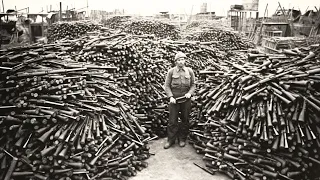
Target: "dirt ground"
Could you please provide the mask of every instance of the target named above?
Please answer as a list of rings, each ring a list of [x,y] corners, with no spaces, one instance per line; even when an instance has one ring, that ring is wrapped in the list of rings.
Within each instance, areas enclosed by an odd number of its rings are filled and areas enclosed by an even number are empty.
[[[211,175],[193,164],[196,163],[204,167],[204,162],[202,159],[203,155],[197,154],[193,147],[189,144],[182,148],[177,144],[172,147],[168,149],[164,149],[163,146],[166,140],[165,138],[161,139],[150,142],[150,153],[155,153],[147,161],[150,165],[145,169],[140,172],[134,177],[130,178],[130,180],[227,180],[231,179],[222,174],[218,173]]]

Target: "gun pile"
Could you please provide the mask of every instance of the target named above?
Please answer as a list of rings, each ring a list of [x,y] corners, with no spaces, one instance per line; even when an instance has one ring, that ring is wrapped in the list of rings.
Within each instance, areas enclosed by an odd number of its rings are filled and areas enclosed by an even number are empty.
[[[81,51],[74,53],[74,58],[81,62],[87,62],[99,65],[111,65],[117,67],[117,74],[113,77],[119,86],[123,88],[127,91],[135,94],[137,101],[132,103],[132,108],[137,117],[145,121],[141,121],[147,129],[147,132],[163,137],[166,135],[166,127],[168,118],[167,103],[167,99],[164,91],[163,86],[167,71],[174,63],[174,57],[177,51],[181,51],[187,54],[188,59],[187,65],[193,68],[197,76],[200,70],[208,66],[217,66],[219,69],[218,63],[225,59],[229,59],[226,53],[198,44],[183,42],[160,40],[155,40],[151,37],[134,35],[118,34],[106,37],[99,34],[98,35],[81,38],[82,42],[74,45],[74,49]],[[232,58],[238,55],[233,53]],[[68,41],[63,42],[68,44]]]
[[[98,30],[101,27],[98,25],[90,22],[84,21],[86,22],[79,21],[77,22],[61,22],[55,23],[50,26],[48,30],[48,38],[49,42],[53,42],[62,39],[74,39],[79,37],[90,31]]]
[[[19,178],[58,179],[62,178],[81,179],[123,179],[133,175],[147,165],[143,160],[149,157],[147,142],[159,136],[165,136],[168,117],[167,100],[162,86],[168,69],[173,65],[173,59],[177,51],[185,52],[190,60],[186,64],[193,68],[196,75],[201,74],[200,70],[210,66],[220,73],[228,69],[220,65],[225,59],[234,62],[242,58],[236,53],[226,53],[199,43],[165,40],[157,40],[154,36],[146,35],[136,35],[123,33],[105,32],[101,29],[97,34],[92,33],[86,36],[60,39],[57,43],[42,46],[36,45],[8,49],[0,51],[0,71],[1,75],[0,84],[0,143],[0,176],[6,180]]]
[[[200,26],[201,26],[201,22],[199,21],[194,21],[192,22],[186,26],[186,29],[191,29],[196,28]]]
[[[189,24],[186,25],[186,31],[196,31],[211,28],[212,30],[212,28],[224,30],[232,30],[232,29],[225,20],[219,19],[220,20],[216,19],[218,20],[197,20],[193,21]]]
[[[124,32],[136,35],[151,35],[159,39],[169,38],[169,39],[173,40],[177,40],[181,38],[180,35],[180,30],[175,26],[174,25],[163,22],[158,21],[133,18],[129,16],[116,16],[101,22],[110,28],[120,30]]]
[[[210,29],[206,30],[206,29],[199,32],[193,32],[186,35],[185,39],[186,39],[190,41],[195,41],[206,42],[205,44],[211,46],[209,47],[217,48],[222,51],[239,50],[243,50],[253,48],[253,44],[248,41],[245,41],[240,35],[233,32],[220,29]]]
[[[172,40],[176,40],[180,39],[180,33],[178,28],[177,28],[173,25],[165,23],[158,21],[140,20],[136,20],[138,21],[133,21],[125,25],[124,31],[130,33],[138,35],[151,34],[160,39],[168,38]]]
[[[129,21],[131,17],[129,16],[117,16],[110,18],[102,21],[102,25],[103,24],[107,27],[114,29],[121,29],[125,23]]]
[[[145,161],[150,155],[147,143],[152,138],[139,123],[139,119],[133,115],[129,105],[133,97],[131,93],[117,86],[112,79],[112,74],[116,67],[110,66],[99,66],[88,63],[82,63],[72,60],[65,53],[65,47],[55,44],[43,46],[33,46],[3,50],[0,53],[0,71],[1,75],[0,86],[0,170],[0,179],[8,180],[13,179],[58,179],[62,178],[75,179],[125,179],[136,174],[148,165]]]
[[[203,153],[207,168],[211,170],[225,173],[233,179],[311,179],[315,178],[320,162],[319,152],[320,144],[320,94],[319,90],[320,84],[320,46],[306,48],[296,48],[292,50],[284,50],[283,55],[248,54],[248,60],[253,62],[246,62],[241,65],[225,61],[233,67],[225,71],[224,77],[212,71],[204,71],[200,73],[208,84],[200,89],[198,96],[199,113],[195,115],[190,138],[198,153]]]

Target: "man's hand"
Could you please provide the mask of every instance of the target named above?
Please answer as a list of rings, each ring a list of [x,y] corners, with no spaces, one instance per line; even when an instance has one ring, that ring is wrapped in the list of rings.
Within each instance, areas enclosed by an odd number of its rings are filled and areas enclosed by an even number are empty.
[[[191,96],[191,94],[190,93],[186,93],[185,96],[185,97],[189,99]]]
[[[176,102],[175,98],[171,97],[170,98],[170,103],[172,104],[176,104]]]

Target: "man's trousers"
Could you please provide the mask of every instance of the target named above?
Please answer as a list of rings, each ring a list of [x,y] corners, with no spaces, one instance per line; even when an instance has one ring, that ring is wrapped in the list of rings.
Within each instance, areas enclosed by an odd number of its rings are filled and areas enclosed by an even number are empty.
[[[181,141],[186,141],[189,131],[189,119],[191,108],[191,100],[189,99],[188,98],[185,102],[173,104],[169,103],[169,122],[167,127],[168,135],[168,142],[173,143],[174,143],[177,138]],[[181,122],[177,122],[179,117],[180,117]]]

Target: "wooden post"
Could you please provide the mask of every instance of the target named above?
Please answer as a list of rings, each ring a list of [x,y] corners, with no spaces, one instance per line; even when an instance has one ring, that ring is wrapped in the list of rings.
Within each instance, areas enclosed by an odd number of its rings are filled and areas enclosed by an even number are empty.
[[[241,20],[240,15],[241,17],[240,12],[237,12],[237,20],[238,18],[237,22],[238,20],[237,25],[237,31],[239,31],[240,23],[240,18]]]
[[[285,17],[286,23],[288,23],[288,24],[290,28],[289,36],[293,36],[294,32],[294,29],[293,24],[291,18],[289,22],[288,17],[285,13],[284,8],[283,9],[280,3],[281,2],[278,2],[280,9]],[[285,35],[286,37],[286,34]]]
[[[240,33],[242,31],[243,21],[242,22],[243,18],[243,12],[240,12],[240,18],[239,29]]]
[[[246,32],[246,21],[245,23],[246,19],[246,12],[243,12],[242,26],[242,31]]]
[[[31,24],[30,22],[28,26],[29,32],[29,37],[31,42],[33,43],[34,42],[32,30],[31,25]]]
[[[247,12],[243,13],[245,14],[244,17],[244,32],[247,33],[247,28],[248,30],[247,25]]]
[[[257,38],[258,38],[256,42],[257,45],[259,45],[261,41],[262,35],[263,24],[264,22],[266,12],[268,7],[268,3],[267,3],[264,14],[263,20],[261,22],[259,33]],[[258,11],[257,13],[257,19],[258,17]]]
[[[42,20],[41,27],[42,31],[41,34],[42,32],[42,37],[44,37],[44,23],[43,18],[44,18],[42,14],[41,18],[42,16]]]
[[[2,3],[3,13],[5,13],[4,3],[3,0],[2,1]]]
[[[59,17],[59,21],[62,21],[62,2],[60,2],[60,8]]]
[[[243,12],[240,12],[240,27],[239,31],[242,32],[243,24]]]
[[[68,6],[67,4],[66,15],[67,21],[69,21],[69,15],[68,10]]]
[[[18,12],[16,6],[15,7],[15,12],[17,18],[18,16]],[[18,33],[18,32],[17,31],[17,33]],[[17,35],[17,37],[18,37],[18,36]]]
[[[89,17],[89,7],[88,0],[87,1],[87,14],[88,12],[87,16]]]
[[[247,18],[247,12],[244,12],[244,20],[243,18],[244,26],[244,32],[247,32],[247,24],[246,20]]]
[[[238,30],[239,22],[239,12],[236,12],[236,24],[235,28],[237,28],[234,30]]]

